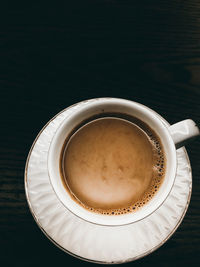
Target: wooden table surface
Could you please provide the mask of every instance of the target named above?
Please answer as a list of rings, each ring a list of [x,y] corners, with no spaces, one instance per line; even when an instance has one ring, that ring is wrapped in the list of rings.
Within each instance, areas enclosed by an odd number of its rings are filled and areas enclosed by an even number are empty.
[[[142,1],[92,0],[90,1],[65,1],[65,4],[27,4],[20,6],[18,1],[13,5],[1,8],[0,41],[0,102],[1,112],[0,165],[0,208],[1,212],[0,221],[1,258],[2,266],[54,266],[63,263],[67,265],[71,264],[92,265],[74,258],[64,253],[50,242],[39,229],[33,219],[28,208],[24,191],[24,168],[27,155],[31,145],[40,129],[57,113],[68,106],[82,100],[97,97],[109,96],[125,98],[143,103],[158,112],[172,124],[188,117],[200,123],[200,2],[196,0],[185,1],[179,0]],[[199,266],[200,257],[200,138],[186,147],[190,158],[193,174],[193,189],[191,201],[188,211],[182,223],[170,240],[152,254],[140,260],[127,264],[127,266]]]

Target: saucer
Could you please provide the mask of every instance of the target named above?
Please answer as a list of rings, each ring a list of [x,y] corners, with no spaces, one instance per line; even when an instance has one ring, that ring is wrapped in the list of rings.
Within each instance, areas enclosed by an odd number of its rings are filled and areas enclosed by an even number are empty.
[[[40,228],[44,233],[53,243],[66,252],[80,259],[96,263],[113,264],[133,261],[151,253],[167,241],[175,231],[183,219],[188,207],[190,201],[192,185],[192,178],[190,162],[185,148],[181,148],[177,150],[177,160],[178,162],[177,173],[173,187],[169,195],[163,204],[152,214],[140,221],[131,224],[120,226],[109,226],[97,225],[86,221],[78,217],[69,211],[58,199],[50,183],[47,167],[47,157],[51,141],[55,133],[62,121],[82,105],[86,105],[90,101],[98,101],[98,99],[93,99],[78,103],[69,107],[58,114],[48,122],[35,139],[28,156],[25,169],[25,187],[26,195],[29,207],[36,222]],[[169,124],[162,118],[163,122],[167,125]]]

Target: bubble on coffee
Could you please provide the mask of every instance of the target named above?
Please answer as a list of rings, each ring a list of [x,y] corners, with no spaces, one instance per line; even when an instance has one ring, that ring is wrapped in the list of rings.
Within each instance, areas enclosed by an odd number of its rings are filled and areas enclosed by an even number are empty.
[[[120,215],[135,212],[142,207],[152,199],[159,189],[163,181],[165,173],[165,157],[162,144],[159,138],[150,127],[137,119],[135,123],[115,118],[102,118],[89,123],[81,128],[73,135],[71,139],[66,141],[61,154],[61,172],[64,184],[66,189],[74,200],[87,210],[105,215]]]

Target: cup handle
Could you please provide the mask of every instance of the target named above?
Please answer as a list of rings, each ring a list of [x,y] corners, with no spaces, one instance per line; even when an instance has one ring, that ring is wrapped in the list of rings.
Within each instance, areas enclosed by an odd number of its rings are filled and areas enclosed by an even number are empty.
[[[171,135],[177,149],[183,146],[189,142],[196,137],[200,135],[200,131],[197,125],[194,121],[190,119],[187,119],[176,123],[169,127],[169,131]]]

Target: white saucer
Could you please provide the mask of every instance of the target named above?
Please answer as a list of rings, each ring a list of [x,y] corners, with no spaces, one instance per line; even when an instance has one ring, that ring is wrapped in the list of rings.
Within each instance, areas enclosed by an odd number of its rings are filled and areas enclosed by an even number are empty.
[[[136,260],[152,252],[164,244],[175,231],[180,224],[187,210],[191,196],[192,180],[191,168],[188,156],[185,147],[177,150],[178,167],[177,174],[174,185],[170,194],[162,206],[151,215],[140,221],[128,225],[120,226],[102,226],[93,224],[83,220],[70,212],[58,199],[50,183],[47,168],[47,156],[50,144],[55,132],[62,121],[81,105],[84,105],[93,100],[89,100],[81,102],[70,107],[61,112],[48,122],[38,135],[32,146],[27,159],[25,171],[25,187],[27,200],[31,211],[35,220],[40,228],[53,243],[66,252],[81,259],[97,263],[116,264]],[[168,124],[165,120],[164,123]]]

